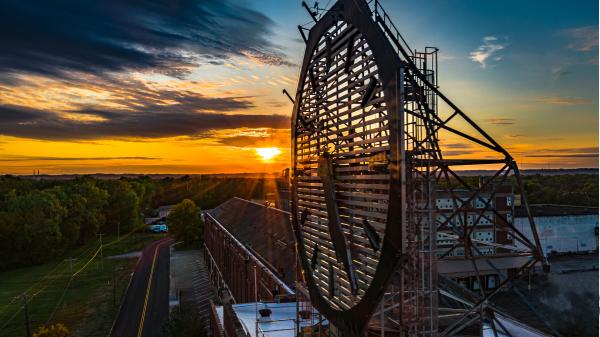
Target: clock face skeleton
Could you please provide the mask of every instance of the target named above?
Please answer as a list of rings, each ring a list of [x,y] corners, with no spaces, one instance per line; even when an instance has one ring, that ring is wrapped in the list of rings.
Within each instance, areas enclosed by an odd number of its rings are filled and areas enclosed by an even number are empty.
[[[396,141],[400,131],[396,128],[398,115],[395,102],[397,77],[380,73],[380,64],[385,58],[374,59],[376,52],[369,42],[381,37],[368,30],[363,31],[333,12],[321,27],[321,31],[311,31],[294,109],[293,123],[294,179],[293,183],[294,201],[293,212],[294,222],[301,238],[300,255],[309,287],[322,303],[320,310],[328,310],[346,313],[379,298],[378,293],[362,302],[375,279],[379,290],[393,268],[393,259],[386,260],[385,267],[378,268],[384,255],[396,256],[398,240],[389,240],[387,235],[398,238],[397,231],[389,230],[389,223],[399,219],[399,213],[388,209],[388,204],[400,204],[399,192],[390,197],[390,190],[399,190],[398,182],[399,171],[388,163],[398,161],[399,150]],[[400,64],[392,59],[390,66],[400,69]]]
[[[363,164],[373,156],[387,157],[389,149],[389,135],[387,112],[382,91],[378,79],[378,70],[368,43],[355,28],[339,21],[319,42],[308,67],[308,80],[304,82],[296,130],[296,168],[300,173],[297,178],[297,194],[299,207],[305,212],[303,227],[304,243],[313,268],[313,276],[321,291],[336,309],[349,309],[362,295],[372,280],[380,253],[379,244],[385,236],[389,178],[387,166],[373,172]],[[352,35],[346,31],[356,31]]]
[[[307,38],[302,31],[306,49],[294,102],[292,121],[292,142],[293,162],[291,214],[301,274],[299,280],[308,291],[311,305],[345,336],[362,336],[376,309],[382,323],[389,324],[391,331],[418,336],[451,336],[474,324],[481,324],[481,309],[498,290],[510,284],[512,278],[502,277],[495,291],[478,294],[466,292],[450,278],[438,271],[438,265],[448,272],[462,270],[475,273],[478,283],[483,284],[479,269],[489,267],[497,272],[496,261],[513,263],[516,275],[520,275],[543,258],[533,219],[528,211],[517,165],[513,158],[438,89],[435,68],[429,61],[438,51],[412,52],[376,0],[372,10],[364,0],[339,0],[318,19],[309,11],[316,21]],[[510,210],[493,207],[500,199],[497,187],[503,185],[511,173],[517,180],[534,238],[533,243],[513,226]],[[499,170],[484,182],[472,186],[451,169],[470,165],[501,165]],[[486,158],[460,158],[447,151],[440,140],[442,136],[482,148]],[[471,224],[493,224],[492,234],[501,239],[488,242],[477,237],[479,227]],[[439,115],[438,99],[446,108]],[[437,204],[448,199],[449,205]],[[438,313],[446,318],[438,321]]]

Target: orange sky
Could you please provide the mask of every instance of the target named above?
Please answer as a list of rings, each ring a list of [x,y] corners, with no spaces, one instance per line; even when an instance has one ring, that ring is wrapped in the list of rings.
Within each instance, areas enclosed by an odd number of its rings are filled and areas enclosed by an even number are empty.
[[[71,46],[66,45],[32,51],[35,42],[2,46],[15,55],[45,54],[48,69],[22,66],[18,57],[10,64],[0,62],[0,133],[0,174],[29,174],[38,169],[45,174],[78,173],[210,173],[273,172],[289,167],[290,141],[289,121],[292,105],[282,93],[282,88],[294,93],[304,46],[298,37],[296,25],[306,19],[300,8],[283,9],[270,2],[248,7],[242,3],[218,8],[235,14],[207,11],[222,27],[221,44],[229,44],[226,50],[196,40],[175,45],[172,41],[141,40],[140,36],[130,36],[136,52],[146,52],[147,62],[141,63],[110,51],[96,64],[88,59],[104,51],[100,47],[89,56],[78,58],[78,53],[67,52]],[[440,56],[440,83],[442,91],[512,154],[522,168],[569,168],[598,166],[598,92],[585,83],[597,83],[597,30],[584,28],[562,28],[527,38],[555,36],[556,46],[545,51],[542,71],[531,60],[532,54],[517,49],[519,35],[514,33],[509,37],[486,36],[487,31],[476,32],[469,42],[455,32],[443,39],[431,32],[416,39],[443,43],[453,37],[462,49],[443,47]],[[450,157],[485,157],[489,153],[446,134],[441,142]],[[392,4],[390,12],[408,27],[407,17]],[[80,29],[100,34],[83,23]],[[236,22],[237,13],[242,13],[247,20]],[[208,34],[206,27],[196,35]],[[124,65],[112,65],[114,58]],[[176,17],[187,13],[183,7]],[[104,15],[103,10],[89,16]],[[45,37],[51,39],[62,30]],[[176,23],[190,18],[183,16]]]

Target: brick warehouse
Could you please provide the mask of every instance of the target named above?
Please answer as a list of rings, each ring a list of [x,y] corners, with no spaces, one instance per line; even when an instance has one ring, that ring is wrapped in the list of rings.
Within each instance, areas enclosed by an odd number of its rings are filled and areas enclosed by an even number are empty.
[[[293,287],[296,276],[295,271],[295,259],[294,240],[287,212],[238,198],[233,198],[213,209],[204,213],[205,221],[205,234],[204,254],[213,284],[219,291],[219,295],[222,299],[239,303],[277,300],[293,295]]]

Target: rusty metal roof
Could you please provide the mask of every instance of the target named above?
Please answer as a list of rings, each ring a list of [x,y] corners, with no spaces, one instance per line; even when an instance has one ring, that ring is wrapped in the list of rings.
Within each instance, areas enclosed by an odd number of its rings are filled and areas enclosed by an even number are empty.
[[[294,285],[295,279],[295,245],[290,219],[290,213],[274,208],[239,198],[235,197],[207,212],[216,220],[269,267],[290,287]]]

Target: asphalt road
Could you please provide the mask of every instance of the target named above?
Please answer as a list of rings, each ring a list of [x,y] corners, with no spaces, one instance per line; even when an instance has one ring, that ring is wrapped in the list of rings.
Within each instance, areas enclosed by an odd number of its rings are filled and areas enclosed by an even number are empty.
[[[169,294],[169,246],[173,239],[165,238],[156,241],[149,245],[143,250],[142,255],[138,261],[130,284],[110,335],[112,337],[156,337],[160,335],[162,327],[168,316]]]

